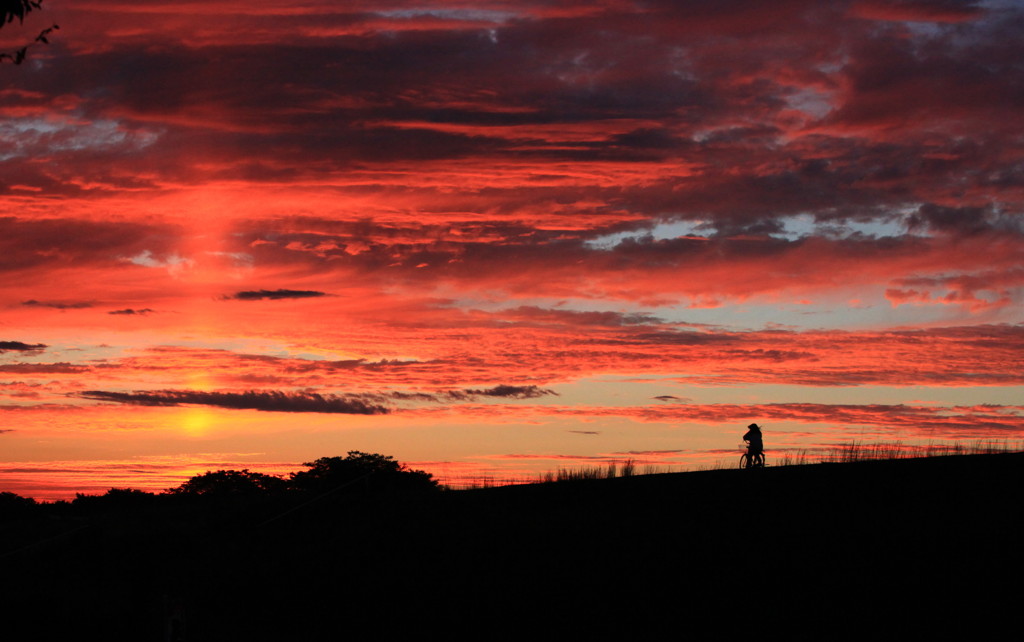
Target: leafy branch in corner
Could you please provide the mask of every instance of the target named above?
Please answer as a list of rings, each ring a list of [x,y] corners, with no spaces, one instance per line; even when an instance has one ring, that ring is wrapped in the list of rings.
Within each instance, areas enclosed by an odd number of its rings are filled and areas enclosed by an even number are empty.
[[[0,0],[0,29],[18,19],[19,24],[23,24],[26,15],[34,10],[41,10],[42,0]],[[18,66],[25,60],[29,47],[40,43],[49,44],[48,36],[55,30],[60,28],[55,24],[43,30],[29,43],[11,52],[0,52],[0,63],[9,60]]]

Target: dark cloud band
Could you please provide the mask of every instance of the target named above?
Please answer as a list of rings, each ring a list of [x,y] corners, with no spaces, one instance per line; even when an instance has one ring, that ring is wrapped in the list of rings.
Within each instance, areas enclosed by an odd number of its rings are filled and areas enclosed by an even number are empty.
[[[233,409],[249,409],[279,412],[305,412],[372,415],[390,413],[389,409],[382,405],[369,403],[358,398],[312,393],[294,393],[278,391],[250,391],[242,393],[211,392],[166,390],[128,393],[92,390],[83,392],[79,396],[89,399],[136,405],[159,406],[175,406],[187,404],[202,405]]]
[[[38,352],[43,350],[49,346],[42,344],[29,344],[19,341],[0,341],[0,352],[16,351],[17,352]]]
[[[20,305],[32,307],[44,307],[63,310],[72,309],[85,309],[93,306],[92,302],[79,301],[81,302],[69,302],[53,301],[45,302],[32,299],[32,300],[23,301]]]
[[[241,291],[234,294],[223,297],[225,299],[247,301],[270,300],[313,298],[325,296],[324,292],[305,290],[294,290],[286,289],[268,290],[263,289],[254,291]]]
[[[156,312],[152,309],[148,308],[138,309],[126,308],[124,309],[112,310],[107,313],[111,315],[122,315],[127,316],[138,315],[143,316]]]

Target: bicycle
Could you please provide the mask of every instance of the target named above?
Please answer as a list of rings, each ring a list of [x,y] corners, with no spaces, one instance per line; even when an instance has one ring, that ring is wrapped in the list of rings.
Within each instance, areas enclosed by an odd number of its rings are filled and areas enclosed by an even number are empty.
[[[766,466],[766,456],[763,451],[757,454],[753,455],[748,451],[742,454],[740,459],[739,466],[740,469],[749,468],[762,468]]]

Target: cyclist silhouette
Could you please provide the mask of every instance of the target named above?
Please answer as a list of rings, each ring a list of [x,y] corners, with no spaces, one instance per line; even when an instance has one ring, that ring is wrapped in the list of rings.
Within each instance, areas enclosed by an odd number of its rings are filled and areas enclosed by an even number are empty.
[[[760,461],[763,466],[763,441],[761,429],[755,422],[748,426],[748,430],[743,437],[744,442],[748,443],[747,455],[748,461],[752,464],[756,461]]]

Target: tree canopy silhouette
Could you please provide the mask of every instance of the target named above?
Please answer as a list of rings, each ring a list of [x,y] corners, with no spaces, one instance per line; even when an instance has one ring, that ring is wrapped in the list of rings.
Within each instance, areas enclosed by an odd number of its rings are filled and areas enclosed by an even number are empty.
[[[0,29],[17,20],[19,25],[23,24],[26,16],[33,11],[41,10],[42,0],[0,0]],[[26,57],[28,49],[32,45],[40,43],[49,44],[48,35],[60,27],[55,24],[43,30],[29,43],[11,52],[0,52],[0,63],[8,60],[20,65]]]
[[[286,491],[301,491],[311,493],[331,492],[350,487],[354,490],[398,491],[435,490],[440,486],[430,473],[411,469],[387,455],[350,450],[346,456],[323,457],[303,464],[308,470],[293,472],[288,480],[278,477],[247,470],[219,470],[195,476],[177,487],[168,490],[167,494],[183,496],[232,497],[262,495]]]
[[[129,488],[110,488],[104,495],[92,495],[77,493],[75,498],[70,504],[76,508],[86,512],[101,511],[131,511],[153,505],[158,500],[158,496],[150,492]]]
[[[220,470],[195,476],[191,478],[178,487],[169,490],[169,494],[196,496],[215,496],[220,497],[262,494],[284,490],[288,484],[281,478],[244,469],[240,471],[234,470]]]
[[[323,457],[311,462],[303,463],[309,470],[292,473],[289,485],[296,489],[311,492],[326,492],[336,490],[347,485],[354,485],[358,482],[362,487],[374,490],[434,490],[440,487],[431,474],[424,471],[409,469],[389,456],[358,451],[349,451],[346,457]]]

